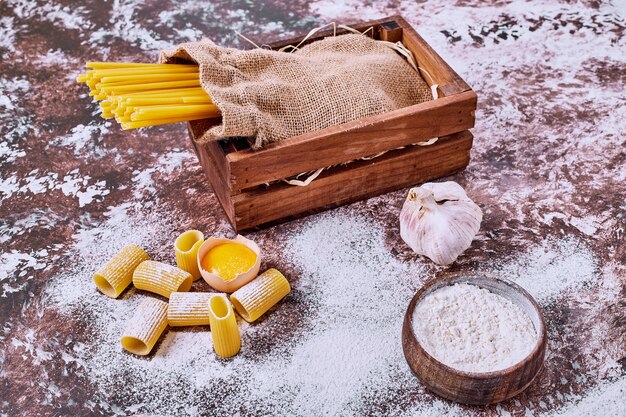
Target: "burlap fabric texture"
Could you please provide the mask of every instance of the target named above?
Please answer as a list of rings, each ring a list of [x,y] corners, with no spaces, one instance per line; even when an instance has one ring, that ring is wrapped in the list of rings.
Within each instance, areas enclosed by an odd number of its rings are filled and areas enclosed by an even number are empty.
[[[222,123],[208,130],[198,141],[202,142],[230,137],[255,137],[254,145],[258,148],[263,145],[364,117],[379,114],[432,99],[430,88],[415,69],[401,56],[387,44],[359,34],[345,34],[313,42],[289,53],[262,49],[243,50],[221,47],[209,40],[181,44],[175,50],[161,52],[161,62],[193,61],[199,64],[201,84],[222,113]]]

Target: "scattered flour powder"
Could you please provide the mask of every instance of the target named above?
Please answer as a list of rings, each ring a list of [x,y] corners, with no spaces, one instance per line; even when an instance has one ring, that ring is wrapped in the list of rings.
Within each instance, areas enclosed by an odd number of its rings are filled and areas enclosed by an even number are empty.
[[[242,352],[231,360],[221,360],[212,353],[211,334],[206,328],[170,329],[148,359],[140,359],[124,352],[119,344],[119,337],[138,304],[148,296],[131,289],[119,299],[110,299],[96,291],[91,278],[95,267],[126,244],[138,243],[152,253],[179,233],[177,216],[162,216],[166,209],[148,214],[135,210],[131,202],[110,208],[98,226],[81,229],[76,236],[77,263],[50,279],[45,298],[50,306],[65,316],[89,324],[88,342],[71,344],[61,353],[68,369],[84,377],[96,387],[93,402],[114,417],[142,414],[177,416],[199,416],[208,411],[214,415],[307,415],[449,417],[485,415],[482,409],[471,409],[433,397],[425,391],[406,363],[401,344],[402,317],[411,298],[427,278],[426,265],[422,259],[401,260],[388,251],[382,226],[346,207],[311,217],[302,227],[287,233],[279,258],[284,267],[291,266],[292,293],[262,320],[252,324],[238,322],[242,338]],[[561,245],[546,241],[504,261],[500,266],[506,275],[528,289],[540,301],[553,299],[582,285],[596,285],[600,276],[591,251],[577,242]],[[34,360],[49,364],[52,353],[35,347],[36,329],[11,342],[32,349]],[[624,387],[623,378],[618,386],[608,385],[590,396],[622,407],[618,391]],[[556,393],[569,404],[567,415],[578,415],[576,403],[588,400],[564,385]],[[527,415],[553,415],[556,405],[542,409],[530,403]],[[563,345],[552,338],[550,355],[560,359]],[[208,232],[218,235],[226,234],[230,229],[225,220]],[[520,409],[513,401],[502,406],[501,416]],[[271,239],[260,233],[250,236],[265,247]],[[574,279],[566,279],[570,271],[583,271]],[[542,281],[542,287],[528,282],[537,279]],[[409,391],[411,396],[396,394]]]
[[[466,284],[457,284],[437,289],[417,304],[413,317],[413,323],[415,334],[426,351],[442,363],[460,370],[474,372],[487,372],[507,368],[522,360],[532,351],[537,339],[537,333],[530,318],[514,303],[501,296],[474,285]]]

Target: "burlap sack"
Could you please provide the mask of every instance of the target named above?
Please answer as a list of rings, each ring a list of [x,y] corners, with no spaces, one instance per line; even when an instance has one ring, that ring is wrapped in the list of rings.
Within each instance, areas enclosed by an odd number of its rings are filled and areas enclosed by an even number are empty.
[[[430,100],[431,90],[415,69],[387,44],[359,34],[349,34],[323,39],[302,47],[293,53],[281,52],[264,49],[242,50],[221,47],[208,40],[181,44],[176,50],[161,52],[161,62],[189,60],[199,63],[201,84],[221,111],[223,123],[210,129],[199,141],[213,140],[229,137],[255,137],[255,147],[363,117],[378,114]]]

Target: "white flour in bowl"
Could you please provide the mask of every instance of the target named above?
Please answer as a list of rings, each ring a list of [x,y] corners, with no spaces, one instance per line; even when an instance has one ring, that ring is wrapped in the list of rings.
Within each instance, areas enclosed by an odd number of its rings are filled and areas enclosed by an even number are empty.
[[[536,343],[538,336],[530,317],[515,304],[504,297],[474,285],[466,284],[456,284],[438,289],[427,295],[416,306],[413,317],[413,328],[418,341],[431,356],[443,363],[456,369],[473,372],[486,372],[504,369],[517,363],[529,355]]]

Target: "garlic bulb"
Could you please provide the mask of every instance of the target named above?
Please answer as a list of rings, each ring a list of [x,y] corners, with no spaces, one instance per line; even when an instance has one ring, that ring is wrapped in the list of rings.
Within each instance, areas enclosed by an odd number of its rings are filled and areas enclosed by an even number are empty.
[[[460,254],[468,248],[479,229],[482,218],[482,210],[466,194],[462,187],[458,184],[452,181],[440,183],[427,183],[410,190],[400,214],[400,233],[402,238],[416,253],[427,256],[437,264],[446,265],[453,263]]]

